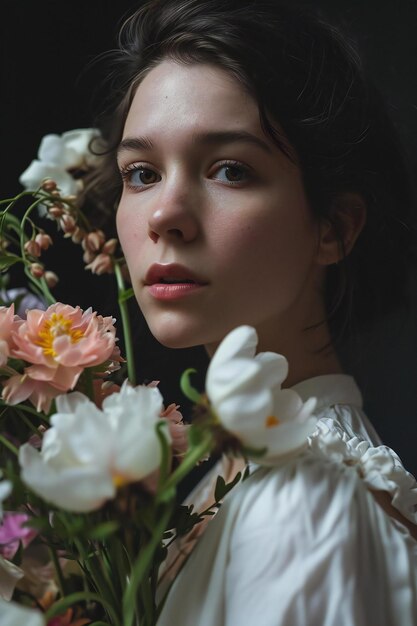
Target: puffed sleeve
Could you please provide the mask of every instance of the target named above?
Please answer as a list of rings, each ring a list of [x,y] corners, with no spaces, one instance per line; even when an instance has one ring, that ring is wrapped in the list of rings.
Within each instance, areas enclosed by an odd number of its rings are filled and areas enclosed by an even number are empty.
[[[413,477],[404,470],[396,454],[387,447],[376,447],[356,438],[351,438],[324,423],[312,437],[307,449],[292,458],[283,459],[273,467],[256,467],[254,472],[227,495],[219,512],[211,522],[175,581],[157,626],[280,626],[417,626],[417,544],[404,524],[388,515],[374,497],[375,490],[382,490],[392,498],[392,504],[411,524],[417,520],[417,485]]]
[[[225,580],[225,626],[415,626],[417,622],[417,545],[403,525],[389,517],[377,503],[364,479],[363,471],[359,463],[344,463],[340,453],[336,459],[327,453],[319,454],[311,450],[294,461],[268,471],[261,468],[248,480],[231,537]]]

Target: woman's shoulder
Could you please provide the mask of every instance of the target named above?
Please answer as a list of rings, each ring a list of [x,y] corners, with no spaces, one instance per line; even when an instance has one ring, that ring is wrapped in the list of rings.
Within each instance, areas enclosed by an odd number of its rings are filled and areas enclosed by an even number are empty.
[[[378,515],[389,516],[390,523],[394,520],[402,524],[402,530],[408,529],[411,535],[415,536],[417,520],[417,483],[414,477],[406,470],[397,454],[389,446],[380,445],[374,446],[369,440],[356,435],[350,437],[339,417],[350,412],[348,407],[336,406],[329,410],[325,418],[319,419],[315,432],[309,437],[308,444],[304,450],[290,459],[282,459],[273,467],[264,468],[256,465],[250,478],[241,485],[240,493],[235,493],[239,500],[239,524],[235,525],[242,537],[247,532],[261,533],[270,528],[283,528],[285,533],[302,532],[304,537],[314,536],[316,541],[321,532],[328,532],[330,527],[340,538],[346,535],[359,518],[362,525],[375,523],[374,508]]]

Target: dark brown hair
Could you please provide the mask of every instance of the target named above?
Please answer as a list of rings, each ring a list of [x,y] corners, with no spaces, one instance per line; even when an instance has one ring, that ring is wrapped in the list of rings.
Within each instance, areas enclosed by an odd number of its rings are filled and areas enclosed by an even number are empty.
[[[277,121],[297,155],[311,209],[318,219],[329,219],[337,228],[337,199],[349,192],[360,194],[367,206],[366,224],[352,252],[339,263],[328,268],[325,293],[328,320],[335,342],[371,326],[377,318],[405,302],[411,264],[415,263],[415,224],[413,194],[404,156],[394,125],[377,90],[364,70],[355,44],[337,29],[309,10],[273,0],[153,0],[143,3],[125,22],[120,30],[119,49],[110,55],[110,68],[106,89],[109,100],[98,124],[110,146],[107,167],[93,183],[111,207],[116,206],[120,191],[120,178],[117,171],[114,155],[135,90],[145,74],[164,58],[172,58],[184,63],[212,63],[232,74],[257,101],[263,129],[291,159],[282,137],[276,130]]]

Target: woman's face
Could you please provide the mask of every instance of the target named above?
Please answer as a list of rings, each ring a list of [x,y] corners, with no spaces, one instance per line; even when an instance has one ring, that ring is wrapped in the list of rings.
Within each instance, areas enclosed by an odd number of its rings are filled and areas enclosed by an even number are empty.
[[[272,142],[261,129],[257,105],[234,78],[216,66],[200,64],[186,65],[166,59],[148,73],[137,89],[126,122],[117,160],[125,182],[117,216],[117,226],[136,297],[154,336],[168,347],[187,347],[204,343],[211,351],[231,329],[243,323],[257,327],[261,347],[274,349],[274,337],[298,335],[316,316],[322,305],[319,293],[322,271],[317,262],[318,226],[309,209],[299,170]]]

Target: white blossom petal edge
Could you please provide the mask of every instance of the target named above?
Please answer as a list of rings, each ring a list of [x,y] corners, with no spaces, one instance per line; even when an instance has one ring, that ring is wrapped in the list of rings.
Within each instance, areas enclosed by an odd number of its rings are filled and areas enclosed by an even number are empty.
[[[258,341],[256,330],[252,327],[244,325],[233,330],[222,341],[209,364],[206,380],[206,389],[208,397],[217,416],[224,428],[232,433],[247,447],[261,449],[266,448],[266,453],[255,461],[261,465],[272,465],[285,455],[306,447],[308,437],[316,427],[317,419],[312,414],[316,405],[316,398],[311,398],[304,403],[294,390],[280,388],[288,373],[288,363],[284,356],[271,352],[255,354]]]
[[[12,491],[12,484],[10,481],[6,480],[1,480],[0,483],[0,521],[2,520],[3,514],[3,501],[9,496]],[[0,479],[2,475],[0,471]]]
[[[155,427],[161,423],[160,413],[163,407],[162,397],[158,389],[145,386],[131,387],[125,380],[119,392],[104,399],[102,411],[83,394],[76,392],[59,396],[56,400],[58,412],[51,417],[51,426],[44,435],[40,452],[27,443],[19,449],[19,460],[22,470],[22,480],[39,496],[63,509],[76,512],[87,512],[99,508],[106,500],[114,497],[119,486],[142,479],[155,470],[161,462],[161,446]],[[167,441],[171,441],[167,422],[163,423],[162,430]]]
[[[7,602],[0,599],[0,622],[1,626],[22,626],[23,624],[26,626],[45,626],[45,621],[42,613],[38,610],[25,607],[14,602]]]
[[[19,181],[25,189],[37,189],[45,178],[52,178],[57,184],[64,196],[76,194],[81,189],[71,174],[71,170],[81,170],[94,166],[99,159],[90,151],[89,146],[92,139],[100,137],[99,129],[89,128],[86,129],[76,129],[66,132],[61,135],[53,134],[45,135],[41,141],[38,152],[38,159],[33,160],[26,170],[19,176]]]
[[[0,556],[0,599],[8,601],[12,598],[15,588],[19,580],[24,577],[24,571],[16,565]],[[3,623],[0,619],[0,624],[3,625]],[[1,608],[0,610],[0,617],[1,615]]]

